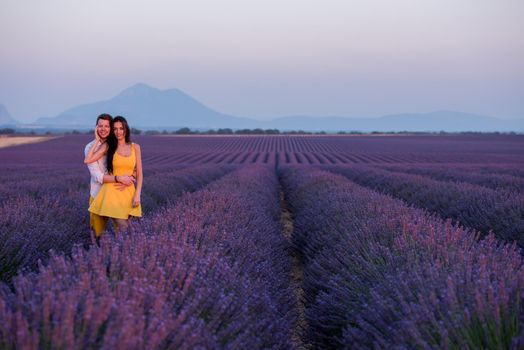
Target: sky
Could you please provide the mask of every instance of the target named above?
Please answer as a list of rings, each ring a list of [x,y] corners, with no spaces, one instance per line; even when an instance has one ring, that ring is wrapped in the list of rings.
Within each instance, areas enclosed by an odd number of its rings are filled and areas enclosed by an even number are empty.
[[[224,0],[218,1],[140,0],[0,0],[0,101],[15,119],[27,123],[44,116],[54,116],[73,106],[109,99],[128,87],[140,82],[161,89],[178,88],[218,112],[264,120],[289,115],[373,117],[408,112],[426,112],[452,110],[504,118],[524,118],[524,0]]]

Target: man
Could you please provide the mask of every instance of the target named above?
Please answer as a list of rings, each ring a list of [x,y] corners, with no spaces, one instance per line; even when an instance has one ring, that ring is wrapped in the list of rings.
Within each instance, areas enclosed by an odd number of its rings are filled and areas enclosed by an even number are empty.
[[[97,161],[87,164],[91,176],[90,181],[90,195],[89,204],[92,202],[100,190],[103,183],[119,183],[122,189],[126,187],[134,184],[134,176],[115,176],[107,174],[107,168],[106,157],[104,156]],[[95,132],[102,142],[98,147],[105,147],[104,143],[110,135],[111,131],[111,125],[112,119],[111,115],[105,113],[98,116],[96,122]],[[109,218],[90,213],[90,226],[93,231],[98,242],[98,240],[105,229]],[[95,139],[86,145],[84,152],[86,157],[90,150],[96,143],[96,135]]]

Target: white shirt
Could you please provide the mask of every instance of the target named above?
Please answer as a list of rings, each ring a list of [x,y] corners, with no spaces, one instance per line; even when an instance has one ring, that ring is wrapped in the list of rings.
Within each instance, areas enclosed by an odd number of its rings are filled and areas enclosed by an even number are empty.
[[[90,181],[90,194],[94,199],[102,187],[103,181],[103,177],[107,172],[107,161],[105,155],[95,162],[87,164],[91,176]],[[96,140],[94,140],[86,145],[84,153],[86,157],[91,147],[95,144]]]

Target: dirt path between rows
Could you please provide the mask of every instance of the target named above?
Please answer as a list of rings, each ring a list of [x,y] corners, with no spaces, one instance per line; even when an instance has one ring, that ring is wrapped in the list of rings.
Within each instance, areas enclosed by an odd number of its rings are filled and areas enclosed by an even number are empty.
[[[12,136],[5,137],[7,136],[3,136],[1,137],[0,138],[0,149],[24,144],[34,143],[47,141],[58,137],[54,136]]]
[[[295,349],[308,350],[312,348],[310,345],[305,342],[304,333],[308,327],[305,312],[303,284],[303,269],[298,254],[295,249],[291,248],[290,252],[291,254],[291,268],[290,275],[291,285],[296,301],[298,316],[297,321],[293,328],[292,341]],[[283,234],[286,239],[291,242],[294,228],[292,216],[287,206],[285,195],[279,180],[281,217],[280,220]]]

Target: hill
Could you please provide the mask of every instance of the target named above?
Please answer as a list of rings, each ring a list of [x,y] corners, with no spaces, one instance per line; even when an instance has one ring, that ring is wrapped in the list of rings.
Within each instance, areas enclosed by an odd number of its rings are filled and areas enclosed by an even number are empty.
[[[503,120],[487,116],[451,111],[441,111],[429,113],[412,113],[389,115],[378,118],[349,118],[334,116],[321,117],[299,116],[289,116],[263,121],[233,116],[215,111],[178,89],[161,90],[139,83],[126,89],[111,99],[73,107],[52,118],[40,118],[35,123],[43,127],[62,128],[91,128],[97,115],[105,112],[115,115],[124,115],[133,127],[148,129],[172,129],[184,127],[199,129],[229,128],[234,129],[253,128],[288,130],[318,131],[322,130],[330,132],[342,131],[361,131],[365,132],[378,131],[421,131],[436,132],[440,131],[455,132],[471,131],[484,132],[524,132],[524,119],[514,120]]]
[[[35,123],[47,126],[78,127],[93,127],[96,116],[104,112],[114,115],[122,115],[127,118],[132,126],[151,128],[174,127],[211,128],[230,127],[251,127],[249,119],[235,117],[214,111],[178,89],[159,90],[144,84],[137,84],[124,90],[116,96],[108,100],[73,107],[52,118],[40,118]]]
[[[17,124],[18,124],[18,122],[10,116],[10,115],[6,107],[2,104],[0,104],[0,126],[13,126]]]

